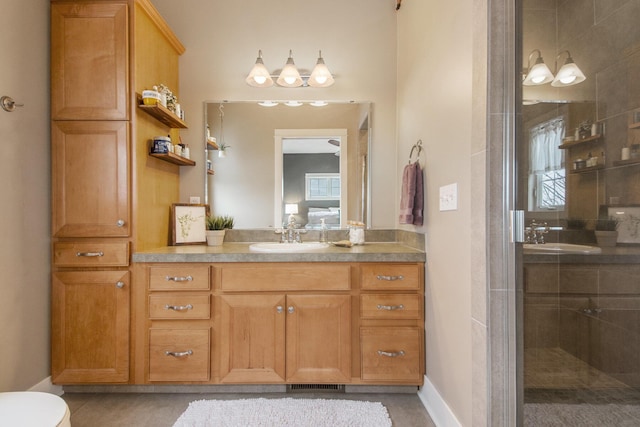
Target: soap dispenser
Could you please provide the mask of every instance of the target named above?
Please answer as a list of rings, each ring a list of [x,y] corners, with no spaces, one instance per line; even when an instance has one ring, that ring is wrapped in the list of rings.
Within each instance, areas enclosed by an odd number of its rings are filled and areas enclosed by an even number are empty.
[[[319,242],[324,243],[328,242],[327,241],[327,229],[324,218],[321,218],[320,234],[319,238]]]

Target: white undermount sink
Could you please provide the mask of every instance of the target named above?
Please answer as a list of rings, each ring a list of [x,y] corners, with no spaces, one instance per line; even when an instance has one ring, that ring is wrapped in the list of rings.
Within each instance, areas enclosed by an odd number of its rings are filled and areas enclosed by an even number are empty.
[[[533,254],[535,253],[540,254],[598,254],[602,252],[601,248],[593,246],[565,243],[546,243],[542,244],[523,244],[524,253]]]
[[[280,253],[301,252],[322,249],[328,247],[328,243],[313,242],[291,243],[269,242],[253,243],[249,247],[251,251],[274,253]]]

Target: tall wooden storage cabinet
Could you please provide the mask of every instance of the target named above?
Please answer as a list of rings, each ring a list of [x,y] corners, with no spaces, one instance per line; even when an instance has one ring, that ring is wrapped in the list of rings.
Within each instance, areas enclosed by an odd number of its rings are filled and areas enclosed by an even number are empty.
[[[179,167],[148,156],[149,142],[155,136],[173,132],[170,127],[138,108],[138,92],[163,82],[177,94],[178,84],[178,59],[184,48],[148,0],[97,1],[51,1],[52,237],[52,382],[60,384],[98,383],[128,383],[131,377],[132,318],[130,310],[133,286],[130,271],[130,255],[132,251],[167,245],[168,239],[169,205],[179,200]]]

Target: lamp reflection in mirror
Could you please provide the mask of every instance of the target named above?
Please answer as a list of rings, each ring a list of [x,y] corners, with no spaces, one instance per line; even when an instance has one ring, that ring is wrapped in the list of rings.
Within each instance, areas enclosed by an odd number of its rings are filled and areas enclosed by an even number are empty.
[[[298,204],[296,203],[286,203],[285,206],[285,214],[289,214],[288,221],[289,224],[295,223],[295,219],[294,215],[298,214]]]
[[[262,88],[272,86],[276,77],[275,83],[279,86],[292,88],[299,87],[328,87],[334,84],[334,78],[325,63],[320,50],[316,65],[311,74],[301,75],[294,62],[291,49],[289,52],[289,56],[285,65],[278,76],[271,75],[265,66],[262,57],[262,52],[259,50],[257,59],[252,69],[245,80],[248,85]]]
[[[540,50],[536,49],[530,53],[528,60],[527,73],[522,85],[528,86],[545,84],[550,82],[555,78],[546,64],[545,64],[541,54]],[[535,63],[532,68],[530,64],[532,57],[536,52],[538,56]]]
[[[566,50],[559,53],[556,57],[556,69],[557,73],[551,85],[555,87],[560,87],[574,85],[580,83],[587,79],[583,73],[573,60],[569,51]],[[557,72],[557,59],[566,52],[567,57],[563,66]]]

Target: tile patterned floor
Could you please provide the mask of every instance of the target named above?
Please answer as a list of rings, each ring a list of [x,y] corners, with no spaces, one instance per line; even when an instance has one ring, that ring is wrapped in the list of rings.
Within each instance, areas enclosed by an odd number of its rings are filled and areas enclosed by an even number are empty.
[[[287,394],[281,393],[255,394],[171,393],[66,393],[62,396],[69,406],[71,413],[71,426],[76,427],[157,427],[172,426],[191,401],[202,399],[241,399],[261,397],[270,397],[327,398],[378,401],[386,406],[395,427],[436,427],[416,394],[340,393],[307,393]]]

